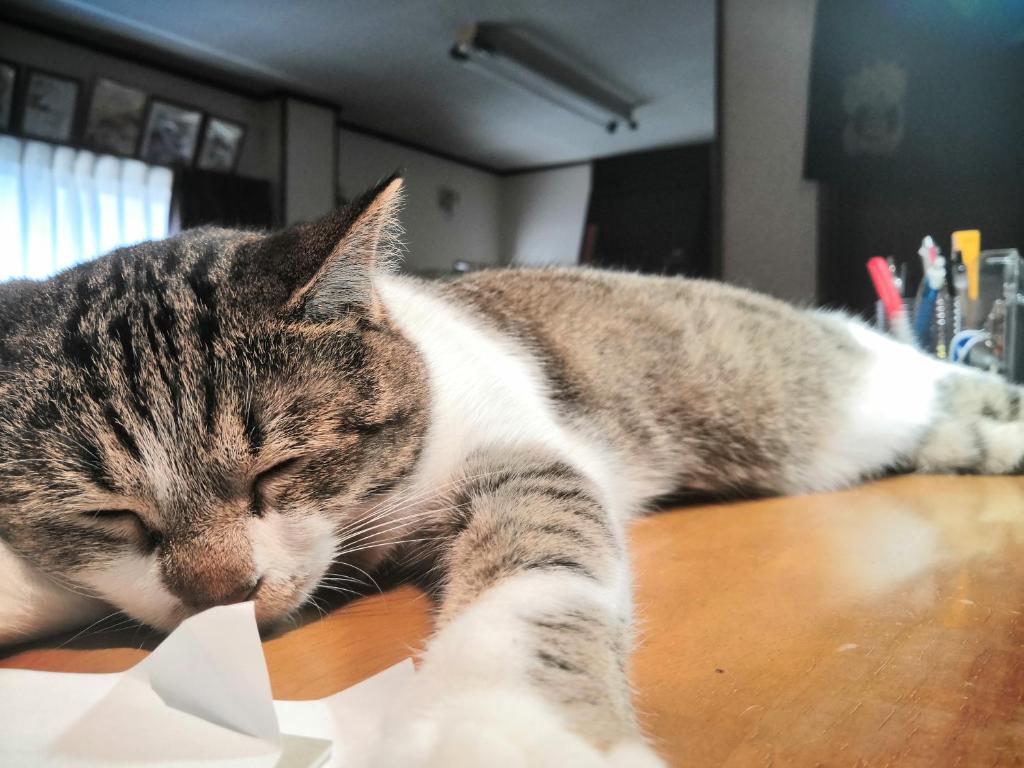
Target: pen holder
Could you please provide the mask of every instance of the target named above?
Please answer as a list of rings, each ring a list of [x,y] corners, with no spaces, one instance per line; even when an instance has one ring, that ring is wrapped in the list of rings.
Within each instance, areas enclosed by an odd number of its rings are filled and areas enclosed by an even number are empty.
[[[1001,374],[1018,383],[1024,383],[1024,265],[1017,250],[1009,248],[980,252],[975,274],[966,273],[958,261],[948,265],[944,275],[927,269],[915,298],[899,298],[901,310],[889,319],[882,299],[875,304],[875,328],[938,358],[965,364]],[[869,259],[867,267],[878,296],[894,306],[905,280],[895,280],[893,263],[877,256]]]
[[[998,254],[1004,261],[1002,280],[1002,296],[1005,312],[1005,318],[1003,346],[1004,373],[1009,380],[1016,383],[1024,383],[1024,271],[1019,252],[1014,249],[1008,249]],[[992,252],[983,252],[984,256]]]
[[[977,300],[965,300],[964,313],[968,328],[976,329],[985,335],[984,348],[976,355],[968,355],[963,361],[970,365],[1005,375],[1009,380],[1019,382],[1024,378],[1024,316],[1021,286],[1022,273],[1019,254],[1014,248],[981,251]]]
[[[875,327],[880,331],[899,337],[901,337],[902,330],[892,327],[887,316],[883,302],[880,300],[875,303]],[[910,298],[903,298],[901,302],[903,315],[908,321],[913,318],[914,300]],[[907,341],[903,338],[899,339],[902,341]]]
[[[953,339],[962,328],[962,309],[959,297],[952,296],[944,286],[937,290],[929,290],[923,281],[914,302],[911,320],[915,340],[919,348],[943,360],[950,358],[950,346]]]

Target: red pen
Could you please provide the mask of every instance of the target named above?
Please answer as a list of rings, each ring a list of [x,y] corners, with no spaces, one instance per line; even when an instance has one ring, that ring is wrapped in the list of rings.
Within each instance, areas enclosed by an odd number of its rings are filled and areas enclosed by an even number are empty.
[[[895,316],[903,310],[902,299],[893,279],[892,273],[886,260],[880,256],[874,256],[867,263],[867,268],[879,298],[882,302],[888,319],[891,323]]]
[[[914,343],[914,339],[907,316],[904,310],[902,298],[895,284],[893,275],[885,258],[876,255],[867,261],[867,268],[879,298],[882,302],[891,334],[900,340],[909,343]]]

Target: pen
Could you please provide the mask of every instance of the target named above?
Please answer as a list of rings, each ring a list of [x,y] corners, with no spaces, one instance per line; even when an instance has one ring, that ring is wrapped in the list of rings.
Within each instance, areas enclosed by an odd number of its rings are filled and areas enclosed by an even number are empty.
[[[951,259],[947,262],[947,284],[950,291],[952,302],[952,331],[953,335],[960,333],[964,326],[963,318],[962,305],[966,298],[967,282],[966,269],[963,264],[961,252],[958,250],[953,252]]]
[[[890,256],[886,258],[887,264],[897,291],[901,297],[905,295],[905,265],[897,269],[894,257]]]
[[[868,260],[867,268],[877,294],[883,305],[888,323],[892,334],[902,340],[912,342],[913,336],[903,308],[903,303],[886,259],[880,256],[875,256]]]
[[[981,238],[979,230],[960,230],[952,233],[952,250],[961,252],[961,257],[966,273],[967,324],[971,327],[976,327],[978,323],[977,312],[977,303],[979,296],[979,288],[980,252]]]
[[[967,298],[973,301],[978,300],[979,286],[979,265],[981,239],[979,230],[962,230],[952,233],[953,252],[959,251],[967,273]]]
[[[867,263],[867,268],[877,294],[885,309],[887,319],[891,320],[896,314],[902,310],[902,302],[893,277],[885,259],[879,256],[874,256]]]
[[[932,340],[930,334],[933,316],[935,314],[937,297],[945,282],[945,259],[940,255],[933,239],[928,236],[923,239],[919,253],[925,266],[921,297],[916,313],[914,329],[918,341],[923,348],[932,349]],[[935,338],[937,352],[941,346],[941,357],[945,356],[944,344]]]

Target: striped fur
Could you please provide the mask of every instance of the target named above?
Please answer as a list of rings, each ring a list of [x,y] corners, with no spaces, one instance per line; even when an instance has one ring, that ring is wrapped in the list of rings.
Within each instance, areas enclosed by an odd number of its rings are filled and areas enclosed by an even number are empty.
[[[659,765],[643,742],[630,703],[628,666],[631,620],[625,522],[666,494],[687,491],[728,495],[799,493],[842,487],[892,470],[1019,473],[1024,467],[1021,391],[991,376],[938,363],[841,315],[804,311],[723,284],[579,270],[485,272],[439,284],[391,275],[401,183],[393,178],[331,218],[271,235],[205,229],[122,250],[44,281],[0,286],[0,644],[83,623],[111,606],[162,629],[209,605],[253,598],[261,625],[272,625],[307,602],[318,588],[347,591],[382,569],[402,572],[428,586],[438,601],[438,626],[412,690],[399,701],[378,761],[382,765],[480,765],[513,754],[523,765]]]

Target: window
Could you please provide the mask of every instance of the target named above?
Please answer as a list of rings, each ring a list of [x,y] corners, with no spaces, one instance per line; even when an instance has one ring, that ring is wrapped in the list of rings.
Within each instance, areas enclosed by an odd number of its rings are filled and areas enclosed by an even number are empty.
[[[41,278],[101,254],[114,248],[167,235],[173,174],[169,169],[64,146],[0,135],[0,280],[22,277]]]

